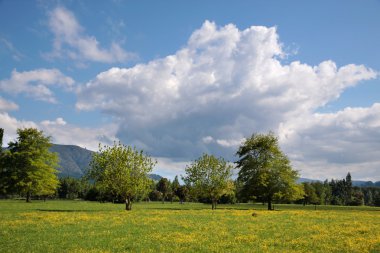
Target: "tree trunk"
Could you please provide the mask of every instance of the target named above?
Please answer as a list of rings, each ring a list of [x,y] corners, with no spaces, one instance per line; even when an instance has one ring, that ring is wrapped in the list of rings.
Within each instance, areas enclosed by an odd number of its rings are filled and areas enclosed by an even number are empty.
[[[273,210],[272,207],[272,202],[271,198],[268,198],[268,210]]]
[[[126,198],[126,210],[128,211],[132,210],[132,203],[130,198],[128,198],[130,197]]]
[[[216,200],[212,200],[212,210],[215,210],[216,208],[217,203]]]
[[[31,202],[31,196],[30,191],[27,191],[26,196],[26,202]]]

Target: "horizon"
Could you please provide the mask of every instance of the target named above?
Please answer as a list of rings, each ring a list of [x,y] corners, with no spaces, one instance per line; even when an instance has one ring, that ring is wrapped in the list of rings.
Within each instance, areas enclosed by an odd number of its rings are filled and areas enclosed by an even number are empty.
[[[0,126],[4,129],[4,144],[15,139],[17,128],[34,127],[51,136],[54,143],[77,146],[96,151],[99,143],[111,145],[114,140],[141,149],[158,161],[157,170],[167,177],[183,174],[185,166],[205,152],[231,161],[240,143],[252,134],[273,131],[278,137],[281,148],[304,178],[343,178],[349,172],[361,181],[380,181],[380,55],[379,46],[380,2],[375,0],[363,1],[322,1],[315,3],[298,0],[287,3],[275,1],[198,1],[188,2],[166,1],[161,3],[148,1],[130,2],[121,0],[96,2],[87,0],[75,2],[47,1],[5,1],[0,1]]]

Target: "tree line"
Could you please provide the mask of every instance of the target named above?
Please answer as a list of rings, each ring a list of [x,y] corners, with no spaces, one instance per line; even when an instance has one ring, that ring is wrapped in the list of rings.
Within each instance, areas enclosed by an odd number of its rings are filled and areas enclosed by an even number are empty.
[[[350,172],[348,173],[345,179],[337,180],[332,179],[331,181],[326,180],[323,182],[318,181],[312,182],[306,182],[302,183],[304,188],[304,198],[296,203],[320,205],[337,205],[358,206],[362,205],[373,206],[380,206],[380,187],[366,186],[363,187],[353,186]]]
[[[245,140],[236,152],[237,160],[234,164],[214,155],[204,154],[185,167],[185,175],[181,176],[182,185],[177,175],[172,182],[166,178],[162,178],[157,182],[148,177],[157,162],[141,150],[116,142],[112,145],[99,146],[98,152],[94,153],[93,158],[86,173],[82,178],[78,179],[68,177],[58,178],[58,155],[49,151],[51,145],[50,138],[44,135],[42,131],[33,128],[17,129],[18,138],[13,142],[9,142],[7,150],[0,150],[0,195],[5,196],[19,195],[24,197],[28,203],[32,197],[43,198],[55,198],[72,199],[77,198],[100,201],[125,202],[125,210],[132,210],[132,202],[141,201],[178,201],[182,203],[189,201],[210,203],[212,209],[217,208],[217,203],[231,203],[252,201],[266,203],[269,211],[273,209],[272,203],[290,203],[322,205],[380,205],[380,188],[374,187],[361,188],[352,186],[351,176],[349,172],[345,179],[297,184],[299,173],[292,168],[288,158],[280,149],[277,138],[273,133],[261,134],[254,134]],[[2,144],[4,130],[0,128],[0,140]],[[234,169],[238,170],[237,177],[233,178]]]

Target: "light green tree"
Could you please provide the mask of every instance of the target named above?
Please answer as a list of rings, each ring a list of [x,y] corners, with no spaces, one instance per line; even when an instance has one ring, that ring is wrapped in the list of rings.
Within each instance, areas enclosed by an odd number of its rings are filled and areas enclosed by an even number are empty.
[[[33,128],[27,128],[23,129],[18,129],[17,132],[18,136],[17,141],[9,143],[9,150],[5,154],[5,167],[11,177],[9,180],[17,191],[26,196],[26,201],[30,203],[32,194],[33,195],[47,196],[55,193],[59,182],[57,177],[58,155],[49,151],[51,145],[49,137],[44,136],[43,132]]]
[[[93,159],[91,163],[91,167],[87,173],[87,177],[94,180],[101,190],[105,192],[108,192],[115,196],[119,196],[125,199],[126,206],[126,210],[132,210],[132,200],[144,197],[149,192],[151,181],[148,177],[148,173],[151,172],[156,162],[146,155],[143,152],[129,146],[124,145],[120,143],[114,143],[114,146],[103,146],[99,145],[99,151],[93,155]]]
[[[217,202],[221,196],[230,192],[233,191],[234,184],[231,179],[233,166],[226,161],[222,158],[217,158],[213,155],[203,154],[203,156],[196,160],[185,168],[186,175],[183,179],[187,186],[189,186],[191,190],[193,190],[197,196],[201,196],[206,197],[210,199],[212,203],[212,209],[216,209]]]
[[[237,152],[239,159],[237,162],[237,168],[240,169],[238,176],[238,181],[242,183],[242,191],[248,196],[254,197],[268,203],[268,210],[272,210],[272,202],[275,200],[292,200],[301,199],[303,196],[302,186],[296,184],[296,180],[298,179],[298,172],[292,169],[290,162],[286,155],[281,151],[278,142],[278,140],[272,132],[268,134],[254,134],[243,143],[239,148]]]

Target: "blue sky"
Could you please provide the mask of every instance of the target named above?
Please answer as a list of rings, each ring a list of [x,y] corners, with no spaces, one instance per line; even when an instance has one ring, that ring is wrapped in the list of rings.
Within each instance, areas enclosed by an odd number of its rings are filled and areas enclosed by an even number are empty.
[[[73,144],[95,150],[99,142],[108,143],[118,140],[145,150],[159,161],[155,172],[171,178],[183,172],[186,164],[206,152],[234,161],[236,149],[244,138],[255,132],[274,131],[279,137],[281,146],[302,176],[321,179],[344,177],[349,170],[355,179],[380,180],[380,82],[378,76],[380,69],[380,32],[380,1],[135,1],[18,1],[2,0],[0,4],[0,122],[5,131],[5,142],[13,140],[17,128],[34,126],[52,136],[54,143]]]

